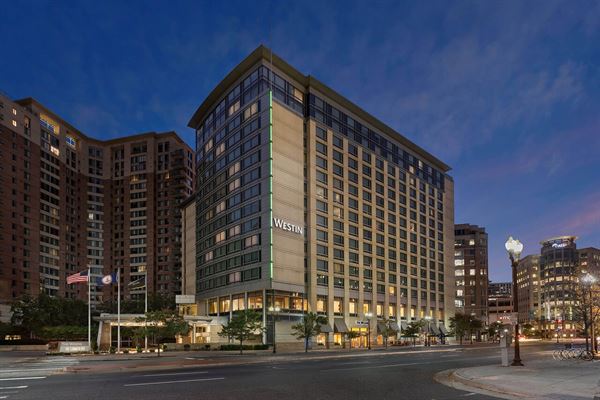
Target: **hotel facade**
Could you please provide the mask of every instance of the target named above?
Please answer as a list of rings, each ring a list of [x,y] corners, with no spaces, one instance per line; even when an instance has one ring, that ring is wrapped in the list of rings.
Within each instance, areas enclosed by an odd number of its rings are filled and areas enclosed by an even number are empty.
[[[341,344],[345,333],[351,330],[366,334],[368,319],[373,342],[381,340],[382,321],[387,318],[396,331],[413,321],[427,318],[438,331],[448,325],[448,318],[454,315],[454,204],[453,183],[448,166],[313,77],[304,75],[261,45],[230,72],[209,95],[188,123],[196,132],[196,195],[183,204],[185,293],[195,299],[194,309],[197,314],[225,321],[238,310],[254,309],[262,313],[266,330],[262,341],[273,344],[273,324],[276,324],[277,344],[299,343],[291,334],[291,325],[299,321],[305,312],[312,311],[326,316],[328,321],[317,341],[324,345]],[[363,335],[354,345],[364,345],[366,339]],[[269,314],[269,306],[278,309],[277,315]]]
[[[149,293],[173,294],[181,292],[181,202],[192,193],[194,179],[193,152],[174,132],[158,133],[153,132],[103,141],[87,136],[34,99],[13,100],[0,94],[0,301],[3,319],[9,318],[10,303],[23,295],[36,296],[41,293],[62,297],[87,299],[87,284],[67,285],[66,276],[90,268],[93,278],[121,269],[122,298],[144,298],[144,289],[129,290],[126,284],[148,273]],[[111,298],[110,289],[92,286],[92,304]],[[112,295],[116,300],[116,287]]]

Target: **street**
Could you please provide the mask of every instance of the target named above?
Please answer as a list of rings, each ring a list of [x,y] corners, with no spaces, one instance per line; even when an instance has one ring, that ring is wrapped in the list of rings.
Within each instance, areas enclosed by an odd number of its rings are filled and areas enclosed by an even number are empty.
[[[378,350],[368,353],[344,353],[315,358],[281,356],[282,360],[243,365],[194,365],[194,361],[203,362],[206,353],[199,352],[165,357],[161,361],[172,363],[180,361],[191,363],[182,367],[151,367],[156,361],[148,358],[142,372],[130,361],[124,361],[118,372],[97,372],[96,367],[101,364],[82,357],[48,357],[26,361],[18,365],[3,362],[0,372],[0,399],[138,399],[264,399],[400,399],[489,399],[493,398],[478,394],[456,390],[435,382],[433,378],[436,373],[447,369],[500,363],[498,347],[435,348],[431,351],[386,351]],[[523,351],[524,360],[540,358],[542,350],[549,350],[552,346],[547,344],[525,344]],[[82,367],[77,373],[56,372],[61,366]],[[254,356],[248,355],[250,361]]]

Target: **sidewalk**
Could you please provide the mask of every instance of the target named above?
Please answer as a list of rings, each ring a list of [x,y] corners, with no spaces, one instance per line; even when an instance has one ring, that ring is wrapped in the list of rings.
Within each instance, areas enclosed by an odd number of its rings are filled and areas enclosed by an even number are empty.
[[[563,399],[567,400],[590,399],[600,400],[600,361],[553,360],[550,352],[543,360],[524,361],[525,367],[504,367],[496,365],[466,368],[441,372],[435,377],[439,382],[462,390],[471,391],[508,399]]]

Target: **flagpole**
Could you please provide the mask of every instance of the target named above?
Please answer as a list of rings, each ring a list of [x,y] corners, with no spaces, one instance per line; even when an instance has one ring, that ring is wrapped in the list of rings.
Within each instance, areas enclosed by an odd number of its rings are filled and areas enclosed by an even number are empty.
[[[148,343],[146,315],[148,311],[148,284],[147,269],[145,272],[145,279],[144,277],[145,283],[145,316],[144,314],[145,320],[144,318],[145,323],[145,327],[146,329],[144,330],[145,334],[145,351],[149,350],[148,349]]]
[[[117,279],[118,297],[117,301],[118,309],[118,317],[117,338],[117,353],[120,353],[121,345],[121,329],[120,331],[121,326],[120,303],[120,267],[118,267],[117,270]]]
[[[88,318],[88,346],[91,352],[91,281],[90,268],[88,265]]]

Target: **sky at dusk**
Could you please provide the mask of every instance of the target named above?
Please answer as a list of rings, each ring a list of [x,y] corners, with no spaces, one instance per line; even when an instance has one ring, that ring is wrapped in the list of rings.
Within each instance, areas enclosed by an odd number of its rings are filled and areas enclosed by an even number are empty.
[[[34,97],[88,135],[103,139],[149,131],[175,130],[193,147],[194,137],[187,123],[193,112],[219,81],[261,42],[304,73],[313,75],[451,166],[455,185],[455,221],[485,226],[489,234],[490,276],[493,281],[510,279],[509,265],[503,244],[509,233],[525,242],[525,255],[539,252],[539,241],[549,237],[570,234],[579,236],[578,247],[600,246],[600,1],[477,1],[345,2],[285,1],[109,2],[11,2],[10,7],[2,7],[0,75],[0,90],[12,98]]]

